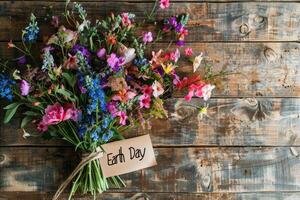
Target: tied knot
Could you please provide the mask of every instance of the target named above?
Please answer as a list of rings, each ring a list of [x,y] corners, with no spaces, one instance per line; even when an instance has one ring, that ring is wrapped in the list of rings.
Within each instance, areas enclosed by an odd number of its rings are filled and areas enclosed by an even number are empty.
[[[57,200],[58,198],[67,186],[71,181],[80,171],[80,170],[90,162],[101,158],[102,156],[103,158],[103,152],[100,147],[97,147],[95,151],[91,153],[89,153],[85,152],[81,154],[81,161],[69,176],[61,185],[59,189],[57,191],[52,199],[53,200]]]

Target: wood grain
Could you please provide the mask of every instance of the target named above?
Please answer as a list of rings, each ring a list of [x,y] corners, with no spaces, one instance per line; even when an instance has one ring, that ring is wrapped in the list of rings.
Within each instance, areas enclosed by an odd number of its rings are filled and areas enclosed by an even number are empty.
[[[124,135],[131,137],[144,134],[149,133],[155,146],[249,146],[300,146],[299,134],[300,126],[300,99],[288,98],[263,98],[233,99],[227,98],[225,99],[210,99],[207,115],[202,116],[199,112],[200,107],[205,103],[198,99],[193,99],[190,103],[186,103],[183,99],[171,99],[167,101],[166,105],[169,115],[169,120],[152,120],[148,128],[144,129],[140,127],[132,130]],[[17,119],[12,123],[5,125],[1,124],[0,129],[0,146],[31,145],[46,145],[55,146],[68,144],[56,141],[49,141],[38,138],[30,138],[26,140],[22,137],[23,133],[19,128],[19,120]]]
[[[298,41],[300,32],[299,23],[300,15],[298,11],[300,7],[299,3],[291,3],[243,2],[220,3],[186,2],[172,3],[170,9],[166,10],[159,9],[157,13],[157,18],[161,19],[185,12],[191,14],[191,19],[189,25],[189,35],[186,41]],[[26,25],[26,20],[31,12],[35,12],[41,23],[45,19],[47,7],[52,6],[54,14],[62,13],[64,8],[64,2],[34,1],[0,1],[0,22],[2,25],[0,28],[0,40],[2,41],[11,39],[16,40],[20,39],[20,32]],[[90,17],[93,19],[105,16],[111,12],[135,12],[138,18],[143,18],[145,10],[150,12],[154,4],[150,2],[134,3],[136,2],[114,2],[113,4],[109,2],[82,2],[83,6],[86,7]],[[50,29],[44,28],[47,26],[42,26],[43,33],[48,33]]]
[[[289,147],[249,148],[221,148],[156,148],[155,151],[158,163],[157,166],[123,176],[127,184],[127,187],[117,191],[144,192],[186,192],[190,193],[213,192],[247,192],[298,191],[300,186],[300,174],[296,171],[300,166],[300,158],[292,152],[300,151],[298,147],[291,151]],[[0,147],[1,160],[0,165],[0,192],[10,192],[14,191],[23,192],[53,192],[72,169],[75,163],[76,157],[72,149],[68,148],[45,148],[21,147],[17,148],[5,147]]]
[[[300,43],[260,43],[256,42],[254,43],[188,43],[185,47],[191,47],[197,55],[202,51],[214,65],[216,71],[223,69],[234,74],[219,79],[218,88],[214,93],[214,97],[251,97],[255,96],[276,97],[300,97],[300,76],[299,72],[300,62]],[[14,49],[7,49],[7,44],[4,42],[0,42],[0,57],[5,58],[15,58],[22,55]],[[192,74],[192,63],[186,62],[183,55],[177,71],[182,76],[187,76]],[[165,49],[168,44],[155,44],[149,47],[150,51],[152,50]],[[183,97],[187,92],[185,91],[175,92],[174,97]],[[204,63],[196,73],[203,74]],[[43,46],[39,42],[34,48]],[[173,44],[170,50],[177,48]],[[184,55],[182,48],[180,53]],[[34,51],[38,54],[40,51]],[[149,54],[152,52],[146,52]]]
[[[272,192],[242,193],[148,193],[150,192],[144,193],[114,193],[110,192],[108,193],[104,193],[96,198],[96,200],[157,200],[161,199],[166,200],[219,200],[229,199],[230,200],[252,200],[256,199],[263,200],[298,200],[300,197],[300,192]],[[47,193],[29,192],[2,192],[0,195],[0,200],[21,200],[25,199],[36,200],[48,200],[51,198],[51,194]],[[72,200],[90,200],[90,197],[86,196],[82,196],[76,195]],[[67,195],[63,193],[61,200],[67,200]]]

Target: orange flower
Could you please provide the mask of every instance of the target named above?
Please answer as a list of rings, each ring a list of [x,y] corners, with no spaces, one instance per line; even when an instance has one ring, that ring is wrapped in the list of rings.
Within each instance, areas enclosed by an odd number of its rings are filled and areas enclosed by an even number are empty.
[[[107,36],[107,43],[113,45],[114,45],[118,42],[117,41],[115,36],[110,34],[110,35]]]

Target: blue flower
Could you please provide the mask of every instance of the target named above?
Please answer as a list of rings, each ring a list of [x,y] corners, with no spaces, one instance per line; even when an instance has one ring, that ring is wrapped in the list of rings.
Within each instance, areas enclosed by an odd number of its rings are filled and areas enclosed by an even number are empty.
[[[13,92],[11,87],[16,84],[15,81],[14,81],[6,76],[2,74],[0,74],[0,97],[3,98],[8,99],[6,100],[12,101],[13,97]]]
[[[109,130],[108,133],[104,134],[103,133],[102,140],[106,142],[110,140],[113,136],[113,131]]]
[[[86,133],[87,129],[87,125],[85,124],[81,124],[83,125],[80,125],[78,129],[78,133],[81,139],[82,138],[83,138]]]
[[[36,41],[38,37],[39,32],[39,28],[37,22],[36,23],[36,18],[32,13],[31,15],[30,22],[28,26],[23,30],[23,40],[26,42],[32,43],[36,42]]]
[[[103,113],[107,111],[105,97],[105,93],[101,87],[99,78],[91,78],[90,76],[86,76],[85,81],[85,86],[87,89],[90,100],[90,102],[88,106],[87,105],[87,110],[88,114],[90,114],[98,110],[98,105]]]
[[[102,131],[101,127],[98,127],[92,131],[91,135],[91,139],[95,142],[99,140],[99,135],[100,135]]]
[[[146,66],[144,65],[148,64],[148,60],[145,58],[140,58],[138,59],[134,59],[133,64],[139,67]]]

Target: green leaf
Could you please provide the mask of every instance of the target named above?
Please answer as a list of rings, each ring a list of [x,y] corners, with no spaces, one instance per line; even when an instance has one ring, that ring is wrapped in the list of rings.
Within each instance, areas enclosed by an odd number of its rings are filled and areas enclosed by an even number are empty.
[[[10,104],[3,108],[6,110],[13,109],[11,108],[17,107],[23,103],[17,102]]]
[[[24,115],[31,116],[40,116],[40,114],[32,111],[25,111],[27,112],[23,113]]]
[[[21,124],[21,128],[24,128],[31,120],[32,122],[32,117],[30,116],[25,116],[22,120]]]
[[[76,78],[73,74],[65,72],[65,73],[62,74],[62,75],[66,80],[71,87],[73,88],[75,86],[76,82]]]
[[[16,104],[14,107],[12,107],[6,111],[4,118],[4,123],[8,123],[12,118],[15,114],[19,106],[23,104],[21,103]]]

